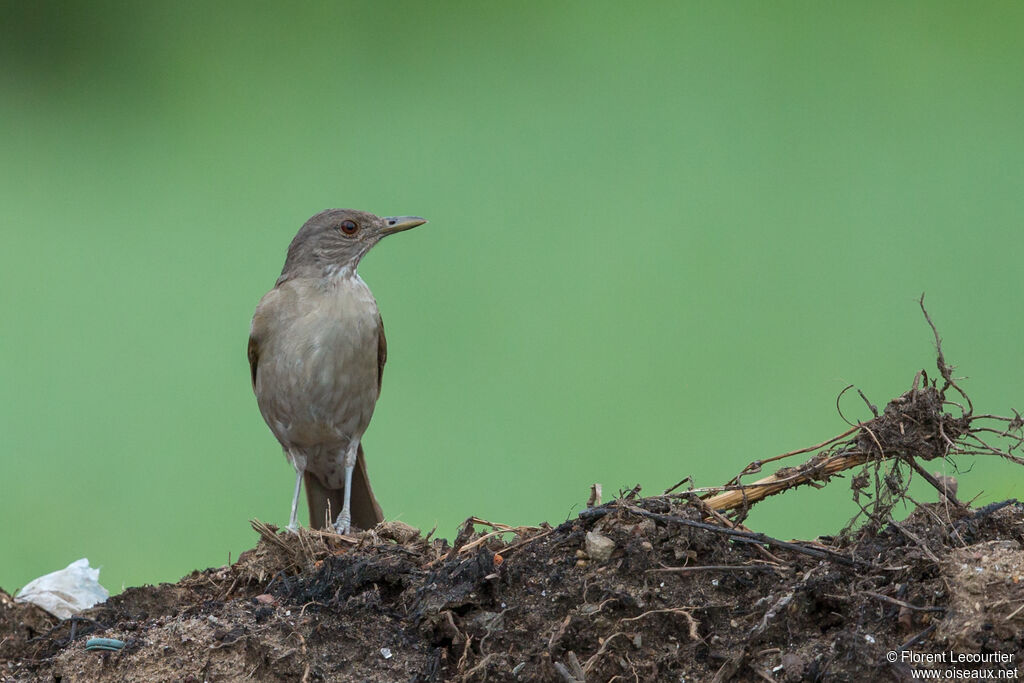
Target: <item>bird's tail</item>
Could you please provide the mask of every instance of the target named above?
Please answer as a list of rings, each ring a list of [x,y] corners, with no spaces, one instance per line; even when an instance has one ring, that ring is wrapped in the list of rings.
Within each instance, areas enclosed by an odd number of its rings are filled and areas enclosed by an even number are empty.
[[[355,467],[352,478],[352,488],[350,504],[353,525],[363,529],[370,529],[384,520],[382,510],[373,493],[367,473],[363,449],[360,443]],[[342,510],[344,498],[344,488],[333,489],[325,487],[315,474],[306,471],[304,478],[310,517],[310,526],[315,529],[322,529],[330,525]]]

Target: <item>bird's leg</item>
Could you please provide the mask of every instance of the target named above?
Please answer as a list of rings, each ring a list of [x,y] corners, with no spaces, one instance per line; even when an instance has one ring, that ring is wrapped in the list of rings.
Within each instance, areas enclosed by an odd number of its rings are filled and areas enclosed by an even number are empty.
[[[286,530],[296,532],[299,527],[297,516],[298,502],[305,470],[306,460],[305,456],[292,452],[288,452],[287,457],[292,463],[296,471],[296,481],[291,506],[290,520]]]
[[[303,470],[296,470],[296,479],[294,493],[292,500],[291,506],[290,521],[287,527],[287,531],[295,532],[298,530],[297,507],[300,494],[302,481],[304,474]]]
[[[345,454],[345,486],[343,500],[343,507],[334,524],[335,530],[341,534],[348,534],[351,530],[351,511],[350,504],[351,498],[352,478],[358,454],[359,440],[354,440],[350,444]]]

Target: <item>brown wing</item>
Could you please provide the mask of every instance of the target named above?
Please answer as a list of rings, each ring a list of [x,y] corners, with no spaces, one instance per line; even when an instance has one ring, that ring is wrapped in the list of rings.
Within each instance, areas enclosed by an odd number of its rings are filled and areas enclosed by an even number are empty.
[[[387,358],[387,343],[382,319],[378,313],[378,327],[379,331],[378,340],[378,392],[379,394],[382,384],[383,371]]]
[[[251,371],[251,378],[254,390],[256,383],[259,354],[258,344],[254,336],[250,336],[248,343],[247,354]]]
[[[250,367],[252,384],[255,392],[259,361],[261,341],[265,347],[271,332],[268,325],[268,315],[280,309],[281,304],[282,290],[276,287],[262,297],[254,313],[251,324],[247,352]]]

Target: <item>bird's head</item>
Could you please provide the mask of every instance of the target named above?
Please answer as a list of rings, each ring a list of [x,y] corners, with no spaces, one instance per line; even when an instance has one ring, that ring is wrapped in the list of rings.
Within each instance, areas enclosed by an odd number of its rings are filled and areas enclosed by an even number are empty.
[[[313,216],[303,225],[290,244],[282,276],[353,274],[360,260],[375,244],[388,235],[410,229],[426,223],[425,219],[413,216],[380,217],[370,213],[349,209],[328,209]]]

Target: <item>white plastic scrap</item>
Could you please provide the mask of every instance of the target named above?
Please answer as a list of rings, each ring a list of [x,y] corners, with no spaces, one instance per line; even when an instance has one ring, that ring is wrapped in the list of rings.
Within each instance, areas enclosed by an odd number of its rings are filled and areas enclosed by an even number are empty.
[[[100,570],[91,568],[87,558],[82,558],[70,564],[64,569],[41,576],[26,584],[15,596],[15,601],[32,603],[61,619],[66,619],[83,610],[108,599],[109,593],[98,581]]]
[[[380,648],[380,652],[382,656],[386,659],[390,659],[393,655],[392,656],[392,652],[389,648],[383,647],[385,648]]]

